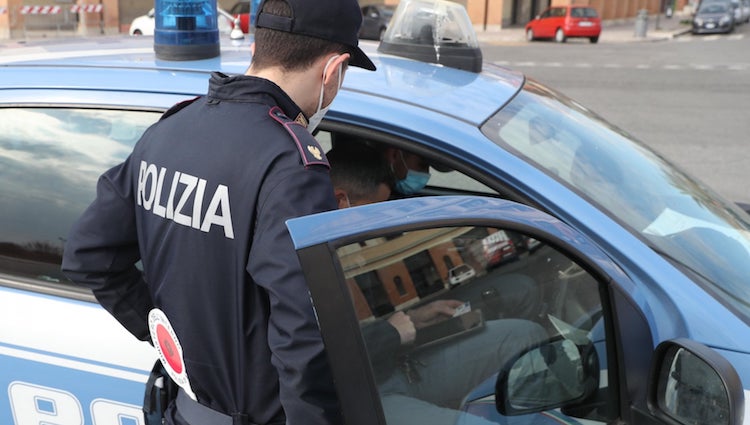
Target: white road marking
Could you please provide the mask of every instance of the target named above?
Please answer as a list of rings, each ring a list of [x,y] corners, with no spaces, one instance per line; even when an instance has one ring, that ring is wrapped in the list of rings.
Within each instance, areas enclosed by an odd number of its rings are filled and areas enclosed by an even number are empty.
[[[682,70],[705,71],[715,71],[719,70],[740,71],[746,71],[750,68],[750,64],[746,63],[732,64],[702,64],[696,63],[684,65],[672,64],[668,64],[657,66],[646,64],[639,64],[629,65],[614,63],[597,64],[585,63],[538,62],[528,61],[521,61],[517,62],[509,61],[494,61],[493,63],[497,65],[512,68],[533,68],[537,67],[556,68],[576,68],[597,69],[595,68],[610,69],[664,70],[677,71]]]

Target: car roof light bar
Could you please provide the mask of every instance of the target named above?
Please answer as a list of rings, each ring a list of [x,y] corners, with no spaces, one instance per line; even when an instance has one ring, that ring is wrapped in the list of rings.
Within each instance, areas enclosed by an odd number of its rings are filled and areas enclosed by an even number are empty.
[[[157,59],[180,61],[206,59],[215,57],[220,55],[220,44],[218,26],[218,14],[216,0],[155,0],[155,16],[154,49]]]
[[[482,72],[482,56],[477,37],[464,5],[444,0],[402,0],[398,6],[378,48],[380,52],[475,72]]]

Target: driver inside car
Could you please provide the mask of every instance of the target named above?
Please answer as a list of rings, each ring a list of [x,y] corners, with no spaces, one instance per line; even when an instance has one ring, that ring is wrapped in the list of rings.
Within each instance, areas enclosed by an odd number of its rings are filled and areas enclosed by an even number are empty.
[[[514,319],[487,320],[480,330],[420,349],[415,343],[420,330],[453,317],[465,303],[455,299],[441,299],[403,311],[392,312],[390,316],[361,322],[362,333],[381,395],[381,399],[388,424],[455,424],[459,423],[490,424],[487,420],[458,410],[464,397],[481,382],[494,374],[520,352],[547,339],[548,335],[541,326],[528,320]],[[331,169],[331,177],[335,193],[341,208],[386,200],[394,180],[389,163],[372,148],[363,144],[340,144],[327,153]]]

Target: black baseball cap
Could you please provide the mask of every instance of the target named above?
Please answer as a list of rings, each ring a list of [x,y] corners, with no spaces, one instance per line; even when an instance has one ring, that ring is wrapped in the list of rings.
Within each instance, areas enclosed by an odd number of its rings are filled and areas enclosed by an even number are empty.
[[[362,14],[357,0],[286,0],[291,9],[291,17],[285,17],[262,12],[264,0],[259,7],[259,12],[256,18],[256,27],[265,28],[308,36],[346,45],[351,56],[349,65],[363,68],[369,70],[376,70],[375,66],[367,56],[358,46],[358,34],[362,21]]]

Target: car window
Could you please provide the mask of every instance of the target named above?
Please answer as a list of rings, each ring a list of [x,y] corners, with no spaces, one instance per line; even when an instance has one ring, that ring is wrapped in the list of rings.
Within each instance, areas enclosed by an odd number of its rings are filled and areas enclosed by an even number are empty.
[[[441,166],[439,170],[434,167],[430,168],[430,177],[427,188],[423,194],[455,194],[456,192],[467,193],[478,193],[492,195],[497,195],[497,192],[477,180],[458,171],[447,168]],[[386,137],[371,133],[366,137],[352,135],[352,133],[339,132],[333,132],[322,129],[317,131],[315,136],[318,141],[325,152],[329,151],[337,140],[346,140],[342,143],[363,143],[368,144],[377,148],[382,148],[393,144],[393,140],[386,140]],[[411,142],[404,140],[398,141],[407,146]],[[408,151],[408,147],[401,147]]]
[[[597,13],[596,9],[590,8],[581,8],[582,16],[585,17],[593,18],[598,17],[598,13]]]
[[[609,389],[615,384],[608,373],[606,347],[610,342],[604,329],[603,284],[560,250],[518,232],[490,227],[465,226],[429,228],[358,241],[338,248],[337,254],[358,320],[387,423],[434,424],[436,416],[444,423],[544,423],[545,417],[584,418],[603,424],[613,416],[604,406],[611,406],[613,394]],[[494,408],[496,383],[505,381],[508,399],[522,399],[530,402],[578,396],[575,407],[514,417],[511,422]],[[564,359],[587,359],[572,370],[556,362]],[[590,388],[585,395],[580,385],[584,380]],[[454,314],[436,314],[446,308]]]
[[[60,272],[61,256],[69,228],[95,196],[96,181],[101,173],[125,159],[140,136],[160,115],[154,112],[73,108],[19,108],[0,108],[0,192],[2,196],[0,220],[3,224],[0,236],[0,273],[5,273],[57,282],[66,280]]]
[[[750,287],[747,283],[750,275],[750,218],[735,205],[723,199],[690,176],[675,168],[660,156],[622,131],[613,127],[585,108],[559,94],[528,81],[522,91],[483,126],[482,131],[488,138],[526,159],[579,193],[648,243],[657,252],[680,267],[716,297],[750,322]],[[721,249],[715,255],[706,255],[709,246]]]
[[[540,18],[545,18],[550,17],[551,13],[551,10],[547,9],[549,10],[545,10],[540,16]]]

